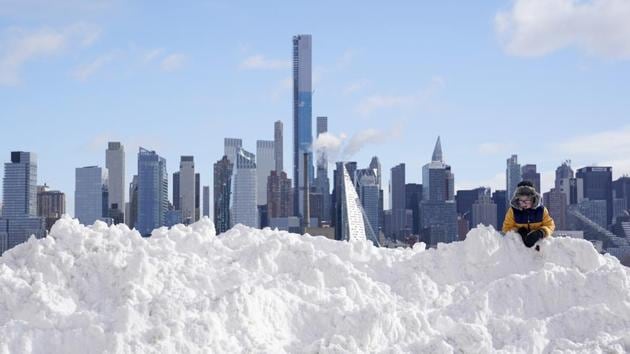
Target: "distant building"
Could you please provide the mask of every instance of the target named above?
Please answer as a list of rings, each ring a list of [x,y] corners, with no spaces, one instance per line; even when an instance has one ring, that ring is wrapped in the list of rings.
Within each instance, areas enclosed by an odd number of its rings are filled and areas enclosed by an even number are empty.
[[[502,228],[506,213],[510,205],[506,203],[506,190],[497,190],[492,193],[492,199],[495,204],[497,204],[497,223],[498,228]]]
[[[438,138],[432,156],[431,162],[423,166],[422,172],[423,198],[420,207],[420,217],[421,239],[430,246],[435,246],[439,243],[448,243],[458,240],[457,213],[453,190],[454,178],[450,166],[444,163],[439,136]]]
[[[553,218],[555,223],[556,229],[561,230],[567,230],[568,225],[567,220],[567,202],[566,195],[555,188],[552,188],[550,191],[543,194],[544,204],[548,210],[549,214]]]
[[[405,233],[406,215],[406,211],[405,178],[406,180],[405,164],[401,163],[391,168],[390,189],[391,227],[390,234],[386,234],[387,237],[398,239],[402,239],[402,234]]]
[[[422,200],[423,196],[423,185],[414,183],[407,183],[405,187],[406,209],[412,211],[412,234],[419,235],[420,229],[420,204]]]
[[[252,227],[259,228],[257,201],[256,202],[257,194],[256,168],[255,155],[241,148],[237,150],[234,180],[234,189],[232,194],[231,213],[232,225],[241,224]]]
[[[210,216],[210,190],[209,186],[203,186],[203,216],[208,217]]]
[[[0,254],[25,241],[32,235],[38,238],[46,236],[45,222],[44,218],[37,216],[37,161],[35,153],[15,151],[11,154],[11,162],[4,164],[2,216],[0,220]]]
[[[230,207],[233,165],[225,154],[222,159],[218,161],[214,164],[214,183],[213,187],[214,203],[214,221],[217,234],[227,231],[231,226],[230,211]]]
[[[537,172],[537,166],[534,164],[527,164],[521,167],[521,179],[529,181],[533,183],[535,188],[537,192],[541,193],[541,178],[540,173]]]
[[[313,158],[311,149],[313,141],[312,126],[312,39],[311,35],[297,35],[293,37],[293,125],[294,129],[293,140],[294,144],[293,149],[293,170],[294,188],[297,195],[294,199],[294,215],[301,217],[304,215],[304,177],[306,173],[309,184],[312,184],[314,179],[313,162]],[[303,160],[306,153],[307,160],[307,170],[303,170],[305,165]]]
[[[283,125],[282,121],[276,121],[274,124],[274,144],[275,168],[277,172],[283,171]]]
[[[89,167],[76,168],[75,175],[75,216],[82,224],[91,225],[96,221],[108,217],[108,198],[105,197],[108,195],[108,175],[107,170],[97,166],[87,166]]]
[[[268,211],[268,218],[281,218],[290,216],[292,209],[291,181],[285,172],[272,171],[268,179],[267,189]]]
[[[196,183],[194,157],[192,156],[181,156],[180,160],[179,179],[179,209],[175,208],[175,210],[180,210],[182,221],[185,224],[193,223],[196,219]]]
[[[166,160],[155,152],[140,147],[138,155],[138,218],[136,224],[136,228],[142,236],[150,236],[152,231],[156,228],[166,225],[166,214],[169,208],[168,195],[168,177],[166,165]]]
[[[331,216],[331,206],[330,185],[330,181],[328,177],[328,153],[325,148],[320,148],[316,151],[317,159],[316,164],[317,168],[316,177],[314,183],[315,193],[321,195],[322,201],[320,210],[315,210],[311,209],[311,213],[316,212],[321,217],[320,222],[330,224]],[[327,133],[328,129],[328,117],[317,117],[317,138],[322,134]]]
[[[602,200],[606,202],[606,224],[602,227],[607,228],[608,224],[612,223],[613,212],[612,193],[612,167],[606,167],[591,166],[578,169],[576,177],[583,180],[583,188],[584,198],[593,201],[598,200]]]
[[[36,215],[44,218],[46,223],[46,230],[49,231],[54,223],[61,218],[62,215],[66,213],[66,205],[65,194],[56,190],[48,190],[48,186],[44,185],[45,186],[38,186],[37,203],[38,210]]]
[[[258,140],[256,143],[256,162],[257,184],[257,205],[267,205],[267,180],[270,174],[275,168],[275,146],[273,141]]]
[[[125,201],[125,157],[124,146],[119,142],[109,142],[106,152],[106,168],[108,172],[108,209],[117,210],[119,213],[115,219],[115,223],[124,223],[125,217],[124,213]]]
[[[181,201],[180,186],[180,173],[179,171],[172,173],[172,183],[173,187],[172,190],[173,210],[181,210],[180,201]]]
[[[472,227],[475,227],[480,224],[487,226],[491,225],[496,229],[498,229],[497,211],[497,206],[492,200],[490,193],[490,189],[486,189],[485,192],[481,193],[478,198],[472,206]]]
[[[630,209],[630,176],[623,176],[614,181],[613,182],[613,190],[615,194],[615,198],[624,199],[625,203],[626,209]]]
[[[131,182],[129,186],[129,203],[127,203],[128,209],[126,212],[127,218],[127,224],[131,229],[135,228],[137,222],[138,212],[138,175],[134,175]]]
[[[517,187],[518,183],[520,183],[522,179],[521,176],[521,167],[518,163],[518,159],[517,155],[513,155],[507,159],[506,176],[506,206],[509,207],[511,199]]]
[[[480,196],[486,192],[486,187],[480,187],[470,190],[458,190],[455,197],[457,210],[457,214],[469,222],[469,228],[474,227],[475,225],[472,220],[472,207],[474,203],[478,200]]]

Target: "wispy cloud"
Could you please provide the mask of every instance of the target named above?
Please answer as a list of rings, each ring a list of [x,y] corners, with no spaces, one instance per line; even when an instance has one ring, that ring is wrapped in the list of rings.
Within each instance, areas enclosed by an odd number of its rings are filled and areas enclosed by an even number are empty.
[[[152,49],[145,52],[143,60],[146,63],[152,62],[160,57],[165,52],[164,48],[155,48],[157,49]]]
[[[445,79],[439,76],[435,76],[427,86],[415,94],[407,95],[381,95],[379,94],[366,97],[356,106],[356,111],[363,116],[367,116],[378,110],[385,109],[389,109],[412,108],[427,103],[430,97],[445,86]]]
[[[185,62],[186,58],[185,54],[177,53],[173,53],[163,58],[160,64],[160,68],[164,71],[174,71],[182,68]]]
[[[630,1],[622,0],[515,0],[510,10],[498,12],[495,17],[495,29],[500,38],[507,53],[518,56],[541,56],[563,48],[575,47],[589,54],[607,58],[630,59]]]
[[[100,56],[89,63],[81,66],[74,70],[73,74],[72,74],[75,79],[82,81],[86,80],[93,75],[108,63],[114,60],[115,54],[111,53]]]
[[[25,64],[30,61],[59,54],[65,49],[74,46],[89,46],[98,38],[100,31],[96,27],[86,24],[80,23],[61,29],[46,28],[41,28],[34,30],[28,30],[20,28],[12,28],[6,31],[4,38],[0,44],[0,80],[0,85],[13,86],[21,82],[20,75]]]
[[[601,166],[612,166],[614,176],[619,176],[625,174],[630,174],[630,125],[613,130],[603,131],[572,137],[554,145],[554,149],[566,156],[581,156],[582,159]]]
[[[343,90],[343,94],[346,95],[350,95],[355,93],[365,88],[368,84],[368,80],[360,80],[347,84]]]
[[[291,66],[291,62],[288,60],[269,59],[264,56],[265,55],[257,54],[244,59],[241,63],[239,67],[246,70],[266,70],[289,69]]]

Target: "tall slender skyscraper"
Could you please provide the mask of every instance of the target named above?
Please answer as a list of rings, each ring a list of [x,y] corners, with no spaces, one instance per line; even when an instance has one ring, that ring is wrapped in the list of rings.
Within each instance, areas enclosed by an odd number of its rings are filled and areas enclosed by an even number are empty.
[[[208,217],[210,216],[210,187],[208,186],[203,186],[203,216]]]
[[[293,176],[297,197],[294,201],[294,211],[297,216],[302,217],[304,210],[304,175],[307,174],[309,183],[311,185],[313,180],[312,145],[312,45],[311,35],[297,35],[293,37],[293,121],[294,125],[293,134],[293,168],[294,172]],[[303,160],[305,152],[307,155],[307,171],[303,170],[305,165]]]
[[[108,209],[118,209],[122,214],[122,222],[124,222],[125,195],[125,159],[124,146],[119,142],[109,142],[106,152],[106,167],[108,171],[108,192],[109,204]]]
[[[283,124],[281,120],[274,122],[274,133],[275,165],[275,169],[278,173],[282,171],[284,167],[283,164]]]
[[[252,227],[259,227],[258,223],[257,192],[255,155],[241,148],[237,150],[236,159],[236,172],[234,176],[234,184],[233,199],[231,211],[233,225],[240,223],[241,224]]]
[[[275,152],[274,141],[258,140],[256,146],[256,160],[257,182],[257,205],[262,206],[267,204],[267,180],[270,175],[270,173],[275,167]]]
[[[180,203],[181,199],[180,188],[180,172],[178,171],[173,173],[172,178],[172,187],[173,185],[172,191],[173,209],[176,210],[181,210]]]
[[[200,219],[201,205],[201,190],[200,173],[195,173],[195,221],[197,221]]]
[[[32,234],[39,238],[45,237],[45,219],[37,216],[37,162],[35,153],[16,151],[11,153],[11,162],[5,164],[3,183],[3,215],[0,219],[0,254],[16,245],[26,241]]]
[[[185,224],[190,224],[196,220],[196,192],[195,169],[194,160],[193,156],[181,156],[180,160],[179,181],[179,196],[180,198],[179,205],[182,217],[182,222]]]
[[[101,220],[106,217],[109,203],[105,198],[104,192],[107,188],[108,184],[108,170],[97,166],[87,166],[89,167],[76,168],[75,175],[75,216],[82,224],[91,225],[97,220]]]
[[[126,204],[129,206],[126,213],[128,216],[127,221],[127,225],[132,229],[136,227],[137,220],[138,216],[138,175],[135,175],[132,177],[132,181],[129,186],[129,202]]]
[[[513,155],[507,159],[506,176],[506,205],[510,206],[510,201],[516,189],[519,182],[521,182],[521,167],[518,163],[518,159],[517,155]]]
[[[154,229],[166,225],[166,215],[169,206],[168,197],[168,176],[166,166],[166,160],[158,155],[155,151],[150,151],[140,147],[138,155],[138,218],[136,227],[142,236],[149,236]]]
[[[330,224],[331,214],[330,207],[331,209],[330,182],[328,176],[328,160],[326,148],[320,148],[316,153],[316,158],[317,172],[314,186],[317,194],[321,194],[322,203],[321,204],[321,210],[316,211],[320,216],[320,223],[323,222]],[[321,117],[317,117],[317,138],[322,134],[327,133],[328,129],[328,121],[327,117],[319,116]],[[378,228],[374,231],[378,233]]]
[[[222,159],[218,161],[214,164],[213,192],[214,204],[214,221],[217,234],[223,233],[229,229],[231,225],[230,212],[230,206],[232,182],[232,175],[233,165],[225,154]]]

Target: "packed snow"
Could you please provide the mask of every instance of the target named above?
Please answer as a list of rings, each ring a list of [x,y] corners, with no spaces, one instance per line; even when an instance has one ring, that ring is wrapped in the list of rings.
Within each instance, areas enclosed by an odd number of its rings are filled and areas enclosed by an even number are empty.
[[[122,225],[109,227],[101,222],[85,227],[76,220],[64,218],[55,224],[48,238],[33,239],[6,252],[0,259],[0,353],[115,353],[256,352],[267,353],[448,352],[574,352],[589,353],[630,351],[630,269],[622,266],[616,258],[598,254],[588,241],[567,238],[543,240],[540,252],[525,248],[517,234],[501,235],[490,227],[478,227],[470,232],[465,240],[425,251],[423,243],[407,249],[376,248],[369,241],[343,242],[267,229],[259,230],[238,225],[224,234],[216,236],[212,222],[207,218],[190,226],[157,229],[149,239]]]

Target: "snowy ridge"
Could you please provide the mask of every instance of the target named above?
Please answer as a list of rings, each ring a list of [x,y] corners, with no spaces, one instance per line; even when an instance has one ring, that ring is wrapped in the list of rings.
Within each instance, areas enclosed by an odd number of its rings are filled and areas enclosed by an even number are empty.
[[[205,219],[187,228],[181,225],[157,230],[148,240],[123,225],[109,227],[100,222],[86,228],[75,220],[64,218],[56,223],[47,239],[33,239],[5,253],[0,259],[0,353],[37,353],[136,352],[140,353],[199,352],[389,352],[553,352],[622,352],[630,350],[630,271],[611,256],[600,256],[588,241],[569,239],[544,240],[541,253],[525,248],[514,233],[503,238],[491,228],[473,228],[465,241],[441,246],[436,250],[375,248],[370,241],[342,242],[275,231],[253,229],[239,225],[222,235],[216,236],[211,220]]]

